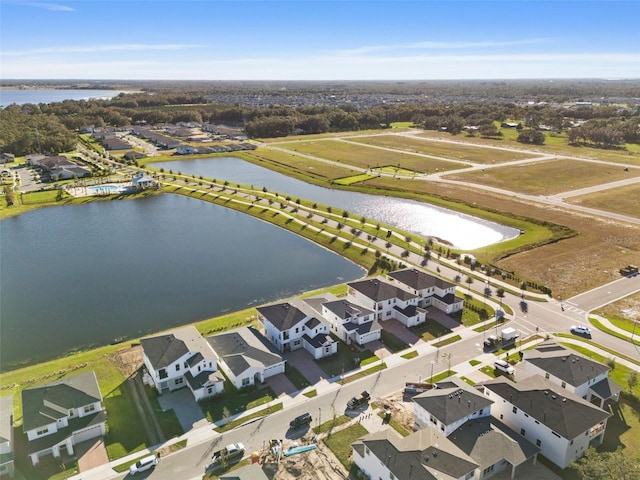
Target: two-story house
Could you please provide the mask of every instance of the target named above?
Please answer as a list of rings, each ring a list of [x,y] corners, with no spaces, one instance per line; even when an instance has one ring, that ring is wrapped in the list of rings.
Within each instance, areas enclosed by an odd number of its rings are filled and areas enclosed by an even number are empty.
[[[364,473],[365,478],[391,480],[434,480],[438,479],[459,480],[469,480],[474,479],[478,464],[450,441],[440,431],[428,428],[420,430],[406,437],[402,437],[393,429],[388,428],[380,431],[368,434],[352,444],[352,456],[354,464]]]
[[[167,390],[171,391],[185,387],[189,388],[197,400],[213,396],[223,391],[224,378],[217,372],[217,358],[211,346],[193,326],[186,326],[171,331],[167,334],[145,338],[140,341],[143,351],[143,358],[148,374],[145,379],[151,382],[160,394]]]
[[[426,308],[432,306],[448,314],[457,312],[463,310],[464,300],[460,297],[456,296],[456,285],[441,278],[434,276],[416,268],[408,268],[391,272],[387,275],[391,282],[398,285],[419,297],[418,306],[422,308]]]
[[[106,414],[101,407],[102,397],[94,371],[80,374],[35,387],[22,390],[23,430],[27,437],[27,452],[34,466],[38,464],[43,455],[51,454],[55,457],[74,455],[74,446],[83,441],[105,435]]]
[[[316,297],[306,298],[305,302],[310,306],[325,320],[330,324],[331,332],[341,340],[349,345],[353,343],[360,345],[364,345],[369,342],[381,339],[381,326],[376,317],[373,311],[342,298],[338,298],[331,294],[326,294],[321,297]]]
[[[337,343],[330,335],[329,324],[317,318],[313,309],[302,300],[298,299],[293,299],[286,302],[257,307],[258,320],[264,329],[266,338],[271,342],[280,353],[284,353],[304,348],[316,359],[323,358],[337,353]]]
[[[540,375],[552,382],[599,407],[604,408],[607,402],[617,403],[622,388],[609,378],[608,374],[611,369],[608,366],[576,353],[554,342],[540,343],[535,349],[525,351],[521,371],[517,372],[518,377],[534,375]]]
[[[218,365],[235,387],[239,389],[264,382],[266,378],[285,372],[285,361],[271,344],[254,327],[243,327],[235,330],[207,337],[208,341],[218,358]]]
[[[509,427],[540,448],[541,453],[560,468],[565,468],[574,460],[581,457],[589,446],[596,446],[602,443],[610,414],[552,382],[538,375],[534,375],[516,383],[502,377],[483,383],[484,393],[492,402],[491,414]]]
[[[416,429],[428,427],[435,428],[443,432],[448,437],[451,433],[470,420],[490,416],[492,401],[480,392],[463,381],[455,377],[452,377],[445,382],[438,383],[436,388],[413,397],[415,425]]]
[[[347,300],[375,312],[377,320],[385,321],[393,318],[401,322],[407,327],[413,327],[426,321],[426,310],[418,306],[419,296],[378,277],[348,283]]]
[[[0,397],[0,477],[5,476],[14,477],[14,446],[13,423],[13,396]]]

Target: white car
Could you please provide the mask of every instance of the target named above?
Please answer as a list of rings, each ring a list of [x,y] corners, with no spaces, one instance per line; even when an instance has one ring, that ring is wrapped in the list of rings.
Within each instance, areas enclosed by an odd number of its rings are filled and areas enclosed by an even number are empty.
[[[134,464],[130,466],[129,470],[129,474],[133,476],[137,473],[143,472],[153,468],[158,464],[159,460],[155,455],[151,455],[141,459]]]
[[[496,360],[494,363],[494,367],[498,370],[508,374],[509,375],[513,375],[515,371],[514,367],[512,366],[507,362],[503,360]]]
[[[591,337],[591,332],[589,328],[585,326],[571,326],[570,330],[572,334],[587,336],[587,337]]]

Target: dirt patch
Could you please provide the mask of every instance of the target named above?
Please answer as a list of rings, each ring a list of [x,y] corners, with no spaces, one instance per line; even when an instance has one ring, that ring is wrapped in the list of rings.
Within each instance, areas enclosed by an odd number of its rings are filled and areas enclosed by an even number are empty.
[[[108,357],[111,362],[116,365],[120,372],[127,378],[131,376],[141,368],[143,364],[143,356],[142,347],[139,345],[121,349],[114,353],[109,355]]]

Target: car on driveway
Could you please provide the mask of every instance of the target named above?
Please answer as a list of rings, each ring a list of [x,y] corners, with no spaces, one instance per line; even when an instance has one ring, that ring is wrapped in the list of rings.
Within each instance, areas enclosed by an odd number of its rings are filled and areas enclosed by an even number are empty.
[[[514,367],[512,366],[507,362],[503,360],[496,360],[494,363],[495,370],[496,369],[509,375],[513,375],[515,371]]]
[[[585,326],[571,326],[570,330],[572,334],[577,335],[585,336],[590,338],[591,336],[591,332],[589,328]]]

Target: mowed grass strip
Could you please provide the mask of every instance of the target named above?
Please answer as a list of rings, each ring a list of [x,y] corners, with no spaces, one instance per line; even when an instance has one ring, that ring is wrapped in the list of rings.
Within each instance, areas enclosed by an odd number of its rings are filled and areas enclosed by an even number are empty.
[[[399,152],[334,140],[327,139],[315,141],[279,144],[279,148],[286,148],[293,151],[365,169],[369,169],[392,165],[416,172],[427,173],[433,173],[437,171],[446,171],[463,168],[468,166],[462,163],[434,159],[408,153]]]
[[[569,203],[627,215],[634,217],[640,217],[640,209],[638,206],[638,199],[640,199],[640,183],[624,186],[574,197],[569,197],[565,200]]]
[[[499,167],[485,170],[447,175],[446,178],[474,183],[532,195],[552,195],[567,191],[575,190],[629,178],[631,172],[626,172],[619,166],[562,158],[553,160],[541,161],[519,165]],[[638,172],[635,176],[640,176]]]
[[[404,135],[376,135],[372,136],[352,138],[348,140],[369,145],[404,150],[410,152],[436,156],[454,160],[486,164],[499,163],[529,158],[535,155],[494,148],[490,146],[466,145],[448,142],[431,141],[422,137],[416,137]]]

